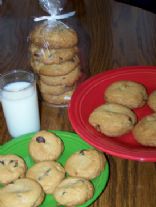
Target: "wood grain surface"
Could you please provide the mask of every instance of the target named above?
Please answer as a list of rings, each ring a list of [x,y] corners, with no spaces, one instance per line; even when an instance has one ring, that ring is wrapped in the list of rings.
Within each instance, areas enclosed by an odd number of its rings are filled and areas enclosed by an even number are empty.
[[[72,8],[77,11],[77,16],[90,36],[91,43],[90,56],[90,70],[91,76],[100,72],[123,66],[140,65],[156,65],[156,15],[148,11],[136,7],[110,0],[70,0],[70,5],[66,5],[67,10]],[[109,161],[110,167],[110,178],[105,190],[95,202],[90,207],[156,207],[156,164],[125,160],[108,155],[106,155]],[[15,68],[30,69],[28,54],[28,36],[34,24],[33,17],[40,16],[46,13],[39,7],[38,0],[3,0],[3,4],[0,8],[0,74]],[[52,108],[40,101],[41,129],[55,129],[60,130],[73,131],[72,127],[68,118],[67,109],[61,108]],[[0,145],[10,139],[1,107],[0,108]]]

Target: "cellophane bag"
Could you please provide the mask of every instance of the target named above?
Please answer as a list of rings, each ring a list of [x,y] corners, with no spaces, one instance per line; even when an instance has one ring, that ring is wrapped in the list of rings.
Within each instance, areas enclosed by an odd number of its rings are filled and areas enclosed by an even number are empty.
[[[30,33],[29,38],[30,64],[33,70],[38,76],[38,86],[41,96],[44,101],[52,106],[57,107],[64,107],[68,106],[72,96],[78,85],[86,79],[89,75],[89,57],[90,43],[88,34],[81,25],[79,21],[76,16],[75,11],[65,12],[61,6],[65,4],[65,1],[51,0],[39,0],[41,7],[50,15],[39,17],[34,19],[35,23],[34,27]]]

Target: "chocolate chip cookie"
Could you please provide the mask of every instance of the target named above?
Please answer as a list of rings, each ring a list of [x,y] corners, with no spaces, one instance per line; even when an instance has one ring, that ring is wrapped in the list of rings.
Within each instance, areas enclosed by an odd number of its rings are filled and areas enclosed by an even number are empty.
[[[13,155],[0,155],[0,183],[5,184],[7,184],[11,182],[16,180],[17,179],[24,177],[26,172],[27,167],[25,161],[21,157],[11,154]]]
[[[22,179],[18,179],[12,183],[9,184],[5,186],[0,189],[0,206],[3,207],[37,207],[41,204],[44,199],[44,193],[39,183],[31,179],[25,178],[20,178]]]
[[[98,131],[106,135],[111,137],[115,137],[120,136],[129,132],[134,126],[137,120],[135,113],[132,111],[127,107],[122,105],[109,103],[106,103],[94,109],[89,116],[89,123]]]
[[[34,161],[38,162],[41,161],[53,160],[57,160],[58,158],[61,154],[64,148],[64,146],[62,140],[56,135],[54,133],[43,130],[38,132],[32,137],[32,138],[29,144],[29,152]]]
[[[40,183],[40,184],[43,188],[44,192],[47,194],[52,194],[55,189],[60,182],[64,179],[65,175],[65,171],[63,167],[58,162],[52,161],[41,161],[43,162],[39,162],[32,166],[27,172],[26,177],[33,179]]]
[[[156,126],[155,128],[156,124],[156,113],[152,113],[154,114],[150,114],[142,118],[135,126],[133,130],[133,133],[134,137],[138,143],[139,143],[146,146],[151,146],[156,147]]]
[[[49,65],[52,64],[59,64],[63,62],[67,61],[73,58],[78,52],[78,47],[64,48],[55,49],[47,48],[41,48],[33,44],[31,44],[30,48],[30,52],[33,59],[37,61],[42,62]]]
[[[65,169],[67,173],[71,176],[78,177],[82,177],[88,179],[92,179],[98,176],[104,168],[106,161],[106,159],[103,153],[94,149],[89,149],[85,150],[81,150],[71,155],[68,159],[65,164]]]
[[[83,178],[69,177],[67,177],[58,185],[54,192],[54,197],[59,204],[65,206],[74,206],[81,205],[87,201],[92,198],[94,192],[94,188],[91,182]]]
[[[80,68],[79,66],[75,68],[70,72],[65,75],[59,76],[50,76],[40,75],[40,80],[46,84],[49,85],[57,86],[58,85],[71,86],[80,78],[81,74]]]
[[[44,23],[42,23],[36,26],[30,34],[29,38],[32,43],[40,47],[44,47],[55,48],[55,49],[60,48],[68,48],[77,45],[78,41],[78,39],[76,31],[70,28],[64,24],[62,23],[58,24],[55,26],[51,25],[46,22]]]
[[[147,93],[145,86],[141,84],[134,81],[122,80],[113,83],[107,87],[104,93],[104,97],[106,101],[106,102],[113,103],[121,104],[126,106],[130,108],[135,108],[142,107],[147,101],[148,96]]]

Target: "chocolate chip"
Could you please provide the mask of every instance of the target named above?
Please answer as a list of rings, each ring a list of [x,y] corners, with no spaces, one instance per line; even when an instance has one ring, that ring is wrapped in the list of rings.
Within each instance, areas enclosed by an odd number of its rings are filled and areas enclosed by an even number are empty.
[[[132,124],[133,122],[133,121],[131,117],[128,117],[128,119]]]
[[[62,62],[63,60],[63,58],[61,57],[59,57],[59,61]]]
[[[85,151],[87,150],[81,150],[79,153],[79,154],[84,155],[85,155]]]
[[[98,123],[95,127],[97,131],[101,131],[100,125]]]
[[[18,167],[18,161],[15,161],[14,167]]]
[[[36,53],[34,53],[35,58],[36,57],[40,57],[40,54]]]
[[[4,161],[2,160],[0,160],[0,164],[4,165]]]
[[[45,176],[49,176],[48,175],[51,170],[50,167],[47,171],[46,169]]]
[[[75,62],[75,57],[74,57],[70,60],[73,62]]]
[[[43,178],[44,180],[44,177],[49,175],[49,172],[52,170],[49,168],[44,172],[45,173],[38,177],[38,179],[40,182]]]
[[[42,180],[43,176],[40,176],[37,178],[40,182]]]
[[[53,56],[54,55],[50,54],[49,53],[48,58],[52,58]]]
[[[9,162],[10,164],[14,164],[13,168],[14,167],[18,167],[18,160],[10,160]]]
[[[36,141],[39,143],[45,143],[45,139],[42,137],[40,136],[36,138]]]
[[[64,195],[68,192],[63,191],[62,194],[63,195]]]
[[[15,182],[16,181],[12,181],[8,184],[13,184],[14,186]]]

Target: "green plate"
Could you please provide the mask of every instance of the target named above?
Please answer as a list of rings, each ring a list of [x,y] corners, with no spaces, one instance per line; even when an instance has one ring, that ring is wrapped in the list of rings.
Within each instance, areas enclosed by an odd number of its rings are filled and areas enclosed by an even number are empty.
[[[93,147],[88,144],[84,141],[76,134],[70,132],[62,131],[48,130],[54,133],[58,136],[60,137],[64,144],[64,151],[63,153],[57,161],[64,165],[69,156],[75,152],[79,150],[93,148]],[[30,133],[32,134],[28,134],[15,138],[1,146],[0,147],[0,154],[15,154],[21,156],[25,161],[29,169],[34,163],[30,156],[29,155],[28,150],[28,146],[29,142],[34,134],[35,133]],[[94,186],[95,191],[93,197],[81,206],[81,207],[85,207],[91,205],[100,195],[106,186],[107,182],[109,178],[109,166],[108,162],[107,162],[104,169],[99,176],[94,179],[90,180]],[[52,195],[46,195],[44,202],[39,206],[42,207],[64,207],[62,206],[57,204],[57,203]]]

